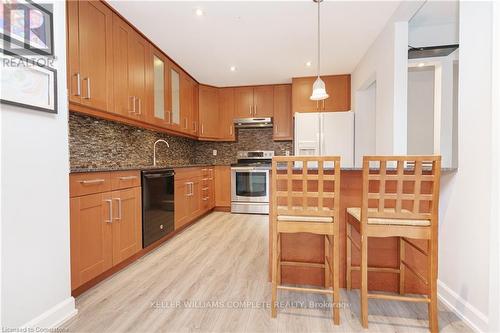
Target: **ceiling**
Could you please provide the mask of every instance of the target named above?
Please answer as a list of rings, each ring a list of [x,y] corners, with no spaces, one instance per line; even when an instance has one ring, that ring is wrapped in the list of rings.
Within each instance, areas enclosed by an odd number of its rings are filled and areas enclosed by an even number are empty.
[[[459,0],[436,1],[438,0],[428,0],[420,9],[409,22],[410,27],[411,26],[442,25],[443,24],[458,24],[459,20]]]
[[[312,1],[123,1],[116,0],[109,3],[182,67],[201,83],[219,86],[228,86],[281,83],[291,82],[291,77],[316,75],[317,7]],[[322,27],[321,74],[336,74],[351,73],[398,6],[400,1],[327,1],[321,4]],[[202,16],[195,15],[198,8],[204,12]],[[237,67],[233,73],[230,69],[231,65]],[[311,68],[305,65],[308,61],[312,62]]]

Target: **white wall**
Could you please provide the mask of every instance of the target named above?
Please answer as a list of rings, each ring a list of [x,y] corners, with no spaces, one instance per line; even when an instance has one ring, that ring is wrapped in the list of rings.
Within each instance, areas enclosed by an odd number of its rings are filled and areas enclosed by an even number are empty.
[[[410,24],[409,29],[409,45],[414,47],[435,46],[442,45],[459,44],[459,33],[458,24],[454,23],[447,23],[447,24],[415,26]]]
[[[365,88],[374,81],[377,81],[376,98],[376,118],[375,122],[376,142],[376,154],[406,154],[406,140],[395,139],[402,137],[406,138],[407,77],[408,22],[424,1],[413,1],[401,3],[381,33],[367,51],[351,75],[352,111],[357,112],[356,92]],[[357,130],[364,130],[357,126]]]
[[[407,141],[408,155],[428,155],[433,154],[434,148],[434,66],[427,67],[410,67],[408,75],[408,113],[407,117],[408,121],[407,132],[408,130]]]
[[[54,3],[54,43],[57,60],[55,64],[58,75],[58,95],[59,113],[56,115],[3,105],[0,113],[1,121],[1,216],[2,223],[1,242],[1,314],[3,327],[35,326],[48,327],[55,325],[75,312],[74,300],[70,294],[69,198],[68,119],[66,81],[65,2],[58,1]]]
[[[490,245],[489,240],[492,205],[491,196],[493,192],[492,177],[493,173],[492,166],[492,138],[491,123],[492,119],[491,98],[492,28],[492,2],[461,2],[460,15],[460,63],[458,113],[458,172],[444,174],[442,178],[439,235],[439,293],[441,298],[478,330],[488,331],[488,322],[490,295],[489,284],[490,262]]]
[[[376,119],[376,81],[367,86],[367,88],[358,90],[355,97],[357,105],[355,116],[355,164],[354,162],[355,167],[362,167],[363,156],[368,155],[375,155],[376,147],[376,133],[374,124]]]

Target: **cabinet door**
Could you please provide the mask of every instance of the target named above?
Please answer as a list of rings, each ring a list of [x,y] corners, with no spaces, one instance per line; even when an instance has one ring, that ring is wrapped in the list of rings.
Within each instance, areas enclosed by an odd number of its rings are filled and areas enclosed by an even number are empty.
[[[274,120],[273,124],[274,128],[273,140],[293,140],[293,135],[292,131],[293,127],[293,119],[291,107],[291,85],[280,85],[274,87]]]
[[[97,109],[104,111],[108,111],[112,110],[112,75],[113,71],[112,62],[112,13],[110,9],[101,2],[95,1],[78,1],[79,35],[79,58],[80,80],[77,84],[76,91],[74,86],[70,86],[74,100],[78,98],[78,92],[80,92],[82,104]],[[70,72],[70,75],[74,76],[75,72]]]
[[[80,58],[79,49],[79,3],[76,1],[69,1],[66,3],[67,21],[67,58],[67,75],[68,97],[70,102],[81,103],[81,78],[79,56]]]
[[[231,184],[230,173],[231,171],[229,166],[216,166],[214,169],[214,184],[215,206],[218,207],[230,207],[231,203],[231,196],[230,198],[231,190]]]
[[[218,89],[212,87],[199,85],[199,112],[200,130],[199,134],[200,138],[217,138],[219,134],[219,112]]]
[[[254,112],[253,108],[254,102],[253,87],[242,87],[234,89],[234,118],[246,118],[253,117]]]
[[[228,141],[235,141],[234,116],[234,88],[220,88],[218,94],[219,92],[219,138]]]
[[[328,99],[320,102],[321,111],[349,111],[351,108],[351,97],[350,90],[351,88],[350,75],[343,75],[325,76],[323,79],[325,82],[327,93],[330,95]]]
[[[293,114],[297,112],[319,112],[319,102],[310,100],[310,98],[312,91],[312,87],[316,77],[305,77],[301,78],[292,78],[292,110]]]
[[[254,117],[273,117],[274,103],[274,91],[273,86],[258,86],[254,88]]]
[[[193,94],[192,83],[189,77],[185,72],[181,72],[181,81],[180,90],[181,102],[180,106],[181,110],[181,131],[185,133],[192,134],[192,127],[191,121],[192,123],[193,101]]]
[[[174,129],[180,130],[181,126],[181,103],[180,86],[181,84],[180,69],[172,63],[170,61],[169,66],[169,81],[170,97],[171,127]]]
[[[182,180],[180,181],[175,181],[175,190],[174,195],[175,199],[174,210],[174,219],[175,229],[177,230],[190,221],[189,206],[190,199],[191,195],[191,182],[187,180]]]
[[[110,192],[102,194],[94,194],[70,199],[71,269],[71,284],[73,290],[112,267],[112,200]]]
[[[141,192],[139,187],[125,189],[127,190],[116,191],[112,193],[113,207],[113,221],[112,225],[113,233],[113,266],[130,257],[140,251],[142,246]]]
[[[170,112],[168,111],[169,107],[168,68],[167,61],[164,55],[156,49],[152,47],[149,57],[149,70],[147,71],[150,75],[149,84],[150,82],[150,103],[151,107],[147,109],[148,115],[148,121],[156,125],[163,127],[168,127],[170,124]]]
[[[146,116],[145,111],[147,107],[147,74],[146,70],[148,67],[147,63],[148,61],[149,45],[147,41],[135,31],[131,29],[129,36],[129,64],[128,68],[129,74],[129,87],[131,87],[133,99],[133,108],[134,112],[130,114],[134,118],[140,120],[145,120]]]
[[[119,17],[117,15],[113,15],[113,51],[114,65],[113,88],[114,102],[114,113],[127,117],[131,117],[134,113],[135,101],[131,84],[131,79],[132,75],[129,71],[129,65],[132,61],[129,52],[129,44],[131,29],[129,25]]]
[[[192,117],[191,134],[198,136],[199,134],[199,90],[198,86],[200,86],[193,80],[191,80],[192,98],[193,104]]]
[[[189,207],[190,218],[189,221],[191,221],[201,215],[202,211],[202,205],[203,199],[202,190],[202,182],[200,178],[196,178],[196,179],[191,180],[191,193]]]

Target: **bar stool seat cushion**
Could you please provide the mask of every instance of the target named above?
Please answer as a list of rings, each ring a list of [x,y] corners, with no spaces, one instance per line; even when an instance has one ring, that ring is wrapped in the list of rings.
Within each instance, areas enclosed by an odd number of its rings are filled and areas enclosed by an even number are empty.
[[[430,226],[431,223],[430,220],[408,219],[392,218],[368,218],[367,224],[386,225],[395,225],[418,226]],[[347,207],[347,213],[354,217],[356,220],[361,221],[361,208],[357,207]],[[390,213],[395,211],[395,209],[389,209],[387,208],[383,211]],[[378,210],[374,208],[369,208],[368,211],[371,212],[375,212]],[[402,209],[402,213],[408,212],[406,213],[411,213],[410,211]]]
[[[333,217],[310,216],[303,216],[283,215],[278,215],[277,219],[278,221],[287,222],[314,222],[329,223],[333,222]]]

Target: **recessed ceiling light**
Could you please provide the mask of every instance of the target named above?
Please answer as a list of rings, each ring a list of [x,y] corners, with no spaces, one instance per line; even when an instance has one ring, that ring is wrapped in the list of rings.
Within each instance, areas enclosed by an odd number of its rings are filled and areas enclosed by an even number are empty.
[[[425,63],[420,63],[416,66],[421,67],[425,66]]]
[[[237,68],[235,67],[237,66],[231,66],[230,69],[230,71],[235,72]]]
[[[203,10],[199,8],[198,7],[195,11],[195,14],[198,16],[203,16],[204,14]]]
[[[311,61],[308,61],[305,63],[306,67],[311,67],[312,63]]]

